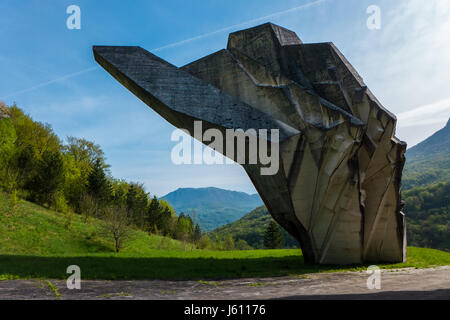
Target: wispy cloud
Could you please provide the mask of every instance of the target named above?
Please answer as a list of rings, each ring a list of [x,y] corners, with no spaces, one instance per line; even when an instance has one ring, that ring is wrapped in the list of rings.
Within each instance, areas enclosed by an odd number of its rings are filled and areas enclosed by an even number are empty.
[[[242,28],[251,25],[255,24],[262,21],[266,21],[272,19],[288,14],[292,13],[309,8],[331,0],[317,0],[298,6],[285,10],[277,12],[272,14],[257,18],[241,23],[230,26],[197,36],[190,38],[151,50],[152,52],[156,52],[171,48],[180,46],[215,35],[222,33],[228,32]]]
[[[386,107],[396,114],[398,118],[398,127],[397,136],[406,141],[412,146],[422,141],[445,125],[450,115],[450,94],[448,87],[450,80],[450,43],[447,38],[450,33],[450,0],[403,0],[388,3],[393,6],[382,6],[382,26],[381,30],[365,33],[363,38],[358,39],[359,48],[355,46],[354,53],[357,61],[358,67],[368,85]]]
[[[446,0],[411,0],[396,2],[395,7],[391,10],[382,11],[383,17],[383,24],[381,30],[371,34],[363,41],[365,49],[357,55],[364,60],[365,77],[369,85],[393,112],[398,113],[424,105],[434,101],[450,98],[448,87],[450,80],[450,43],[448,39],[450,32],[450,1]]]
[[[24,93],[39,89],[58,82],[64,81],[77,76],[93,71],[99,69],[99,67],[93,67],[91,68],[90,68],[79,71],[65,75],[59,77],[55,79],[41,83],[29,88],[18,91],[15,92],[2,97],[0,99],[4,99]]]
[[[450,98],[449,98],[431,104],[425,105],[407,112],[400,113],[398,116],[398,123],[399,127],[405,127],[420,126],[425,125],[446,123],[450,115]]]
[[[196,41],[222,33],[252,25],[258,22],[271,19],[302,10],[318,5],[329,0],[317,0],[285,10],[261,17],[257,18],[238,24],[219,29],[215,31],[207,33],[183,40],[150,50],[152,52],[158,52],[167,49],[177,47]],[[14,92],[0,98],[4,100],[4,99],[22,94],[45,87],[58,82],[64,81],[89,72],[99,69],[99,67],[93,67],[65,75],[52,80],[41,83],[29,88],[24,89]]]

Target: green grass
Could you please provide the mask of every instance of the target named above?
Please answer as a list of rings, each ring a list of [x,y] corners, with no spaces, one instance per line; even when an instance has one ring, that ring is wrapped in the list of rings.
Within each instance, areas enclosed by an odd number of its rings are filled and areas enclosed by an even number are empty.
[[[85,223],[79,215],[74,214],[69,229],[66,224],[68,220],[65,214],[46,209],[22,200],[13,211],[10,206],[8,198],[4,193],[0,193],[0,254],[47,256],[65,256],[85,254],[108,254],[114,252],[113,242],[100,236],[101,221],[93,219],[89,223]],[[172,251],[190,250],[191,246],[168,238],[152,235],[139,231],[133,231],[130,240],[126,244],[122,252],[136,256],[151,254],[154,249],[164,249]]]
[[[82,279],[128,280],[135,279],[164,279],[179,280],[192,279],[215,280],[231,278],[287,276],[297,276],[309,273],[345,271],[365,271],[368,266],[314,266],[304,264],[300,250],[279,250],[232,251],[228,252],[198,251],[187,252],[181,251],[153,250],[144,256],[128,254],[109,254],[105,253],[65,256],[0,255],[0,279],[64,279],[68,277],[66,270],[69,265],[80,265]],[[382,268],[389,269],[410,267],[421,268],[435,266],[450,265],[450,254],[436,250],[417,248],[409,248],[409,263],[402,264],[378,265]]]
[[[80,265],[82,279],[126,280],[137,279],[165,279],[178,280],[191,279],[212,281],[229,278],[283,276],[291,275],[298,276],[309,273],[343,271],[363,271],[368,266],[313,266],[305,264],[300,250],[212,251],[195,250],[177,241],[155,236],[150,236],[142,232],[135,231],[133,239],[120,254],[115,254],[111,242],[97,236],[99,221],[94,221],[90,224],[84,224],[79,216],[74,216],[70,229],[65,228],[66,220],[63,214],[47,210],[22,200],[13,213],[10,209],[5,196],[0,194],[0,280],[19,279],[67,279],[66,269],[69,265]],[[415,248],[410,248],[408,264],[379,265],[383,268],[396,268],[411,267],[422,268],[434,266],[450,265],[450,254],[436,250]]]
[[[45,281],[45,282],[49,290],[54,294],[57,299],[60,299],[61,297],[61,295],[58,288],[52,283],[50,282],[52,281],[46,280]]]

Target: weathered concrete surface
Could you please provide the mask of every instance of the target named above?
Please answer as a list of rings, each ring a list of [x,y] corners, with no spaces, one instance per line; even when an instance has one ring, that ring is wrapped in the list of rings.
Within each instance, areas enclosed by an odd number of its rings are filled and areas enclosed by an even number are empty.
[[[401,181],[406,144],[395,138],[396,118],[380,104],[351,65],[332,43],[303,44],[294,32],[270,23],[230,34],[227,48],[179,68],[138,47],[94,47],[94,54],[97,61],[120,82],[149,106],[176,127],[189,130],[192,135],[195,120],[203,120],[203,130],[214,128],[223,132],[227,129],[279,129],[280,170],[274,175],[261,175],[261,161],[254,165],[242,164],[274,219],[299,241],[306,261],[323,264],[350,264],[366,262],[401,262],[406,260],[406,223],[401,208]],[[218,151],[228,156],[226,148]]]
[[[450,300],[450,266],[432,269],[405,269],[386,271],[382,269],[381,282],[381,290],[369,290],[366,286],[368,275],[364,272],[310,274],[297,277],[268,278],[229,280],[218,282],[182,281],[82,281],[82,290],[68,290],[64,281],[52,281],[58,288],[60,298],[56,297],[54,291],[49,290],[47,284],[38,280],[24,280],[4,281],[0,282],[0,300],[11,299],[52,299],[75,300],[191,300],[247,300],[280,299],[382,299],[390,300],[399,299],[441,299]]]
[[[9,118],[11,116],[10,113],[10,112],[6,105],[1,101],[0,102],[0,119],[5,118]]]

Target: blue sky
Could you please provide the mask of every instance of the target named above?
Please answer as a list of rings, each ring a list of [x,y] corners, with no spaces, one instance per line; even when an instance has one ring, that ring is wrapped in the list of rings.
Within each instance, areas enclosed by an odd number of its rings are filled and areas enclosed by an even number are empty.
[[[333,41],[355,67],[384,106],[399,116],[397,136],[412,146],[444,126],[450,115],[450,45],[448,38],[450,31],[450,1],[444,0],[368,0],[287,0],[283,1],[263,0],[189,0],[142,0],[124,1],[102,0],[67,1],[63,0],[0,0],[0,99],[9,104],[15,102],[36,120],[50,123],[61,138],[69,136],[82,137],[100,144],[105,152],[115,177],[144,182],[148,192],[161,196],[180,187],[200,187],[211,186],[254,193],[254,188],[243,170],[238,166],[176,166],[171,163],[170,156],[175,143],[169,140],[174,128],[125,89],[94,62],[91,45],[138,45],[179,66],[226,47],[228,33],[270,21],[295,31],[305,43]],[[68,30],[66,7],[77,4],[81,9],[81,30]],[[366,10],[372,4],[381,8],[381,30],[369,30],[365,24],[369,16]]]

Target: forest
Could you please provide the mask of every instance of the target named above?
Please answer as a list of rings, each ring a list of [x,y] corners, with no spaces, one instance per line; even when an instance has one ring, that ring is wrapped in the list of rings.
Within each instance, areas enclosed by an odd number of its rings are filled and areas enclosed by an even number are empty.
[[[406,204],[405,209],[407,220],[408,245],[412,246],[438,249],[449,252],[450,248],[450,182],[445,182],[422,187],[417,187],[403,192],[403,197]]]
[[[64,142],[54,133],[50,125],[35,121],[15,105],[8,107],[3,104],[0,109],[0,189],[8,194],[13,207],[21,198],[66,215],[69,221],[72,214],[82,215],[85,222],[95,219],[104,220],[106,234],[114,239],[116,252],[120,251],[129,229],[133,228],[187,242],[196,243],[201,240],[202,234],[199,226],[194,224],[190,217],[181,213],[177,216],[174,210],[169,203],[149,194],[140,182],[129,182],[114,178],[101,147],[93,142],[81,138],[67,137]]]

